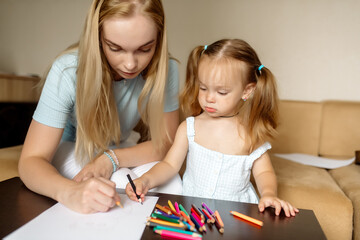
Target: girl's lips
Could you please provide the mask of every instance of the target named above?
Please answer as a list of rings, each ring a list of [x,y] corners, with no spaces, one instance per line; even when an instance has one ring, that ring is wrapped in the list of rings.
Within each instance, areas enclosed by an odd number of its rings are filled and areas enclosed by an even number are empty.
[[[216,109],[208,107],[205,107],[205,110],[210,113],[212,113],[216,112]]]

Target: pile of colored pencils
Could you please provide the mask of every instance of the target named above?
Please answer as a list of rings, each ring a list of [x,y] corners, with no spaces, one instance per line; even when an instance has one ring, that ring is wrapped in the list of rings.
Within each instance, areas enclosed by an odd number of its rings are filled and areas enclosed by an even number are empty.
[[[162,206],[156,203],[156,208],[149,218],[147,218],[147,226],[152,227],[155,233],[159,234],[162,236],[170,237],[180,239],[202,239],[202,233],[205,233],[207,231],[206,224],[210,225],[214,224],[220,233],[224,233],[224,225],[222,220],[218,211],[213,211],[204,203],[202,203],[202,208],[197,208],[193,203],[189,212],[189,214],[182,205],[175,202],[174,206],[169,199],[168,201],[168,206]]]

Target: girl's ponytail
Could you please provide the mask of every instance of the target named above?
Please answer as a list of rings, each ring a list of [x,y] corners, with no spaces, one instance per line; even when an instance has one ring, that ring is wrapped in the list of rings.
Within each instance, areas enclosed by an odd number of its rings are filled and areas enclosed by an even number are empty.
[[[258,66],[254,72],[256,80],[256,87],[254,91],[253,95],[249,102],[250,106],[249,107],[248,123],[247,123],[251,140],[251,146],[255,148],[254,144],[259,143],[265,142],[272,138],[276,135],[276,128],[278,124],[278,101],[277,88],[275,78],[271,71],[264,66],[259,72]]]
[[[198,96],[199,86],[197,82],[198,70],[198,66],[201,56],[205,50],[203,46],[198,46],[191,52],[188,58],[186,73],[186,78],[184,88],[180,96],[181,110],[185,117],[193,115],[195,116],[201,113],[201,108],[198,101]]]

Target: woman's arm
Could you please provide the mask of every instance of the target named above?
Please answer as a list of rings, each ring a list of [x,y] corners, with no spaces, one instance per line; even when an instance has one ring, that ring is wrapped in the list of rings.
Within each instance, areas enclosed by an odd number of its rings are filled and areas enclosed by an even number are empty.
[[[33,120],[29,128],[19,162],[19,173],[22,180],[28,188],[40,194],[47,196],[56,200],[73,210],[84,213],[88,213],[102,211],[107,211],[119,198],[115,190],[115,184],[106,179],[94,178],[84,182],[80,183],[67,179],[60,175],[56,169],[50,164],[51,160],[54,155],[63,133],[63,129],[49,127]]]
[[[188,149],[187,131],[186,126],[186,122],[183,122],[178,128],[174,142],[163,161],[160,162],[153,167],[146,173],[141,176],[141,177],[134,180],[136,187],[137,194],[141,197],[143,202],[146,193],[150,189],[163,184],[176,175],[179,171],[183,163],[187,153]],[[137,201],[136,197],[132,189],[128,183],[126,187],[126,192],[131,199]]]
[[[162,152],[155,151],[152,141],[147,141],[128,148],[115,149],[114,151],[119,161],[121,167],[134,167],[142,165],[150,162],[157,161],[161,161],[164,157],[168,151],[171,146],[171,144],[165,135],[166,141],[167,141],[165,146],[162,150]],[[103,153],[99,158],[86,165],[73,179],[77,181],[82,181],[94,176],[101,176],[105,178],[110,178],[113,170],[112,164],[108,158]],[[175,138],[176,131],[178,127],[179,123],[179,110],[170,112],[164,113],[164,118],[165,126],[172,140]]]
[[[261,197],[258,205],[260,212],[263,212],[265,208],[270,206],[275,207],[275,214],[279,216],[281,209],[283,209],[287,217],[291,216],[295,216],[296,212],[298,212],[298,209],[294,207],[289,203],[281,199],[277,198],[277,182],[275,173],[268,153],[264,153],[261,157],[254,162],[252,172],[253,170],[253,175],[259,192]]]

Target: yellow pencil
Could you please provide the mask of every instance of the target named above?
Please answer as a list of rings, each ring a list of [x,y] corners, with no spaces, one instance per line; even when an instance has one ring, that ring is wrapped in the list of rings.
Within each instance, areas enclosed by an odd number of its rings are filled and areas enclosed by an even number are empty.
[[[253,218],[240,213],[235,211],[230,211],[231,214],[238,217],[250,222],[260,226],[263,226],[263,222],[259,220]]]
[[[173,205],[170,200],[168,200],[168,204],[171,210],[173,210],[175,213],[176,211]]]
[[[116,204],[118,206],[122,208],[123,208],[123,206],[120,201],[117,201]]]
[[[175,223],[173,223],[157,219],[149,217],[147,220],[148,221],[164,225],[176,227],[181,227],[182,229],[185,225],[181,222],[179,224]]]

